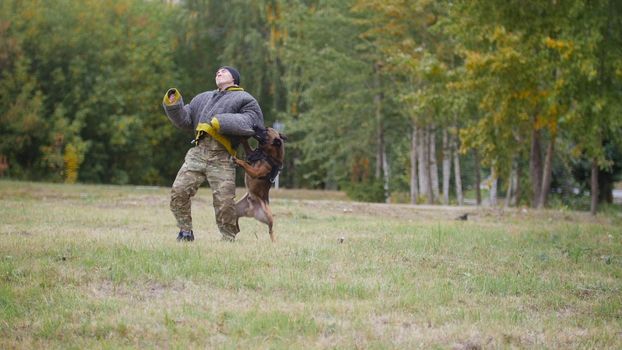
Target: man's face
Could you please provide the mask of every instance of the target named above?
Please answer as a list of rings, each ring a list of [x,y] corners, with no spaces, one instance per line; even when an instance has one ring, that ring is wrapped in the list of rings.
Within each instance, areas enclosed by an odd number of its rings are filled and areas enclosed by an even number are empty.
[[[215,81],[217,86],[222,87],[220,86],[227,85],[232,85],[234,84],[234,80],[231,74],[227,69],[221,68],[216,73]]]

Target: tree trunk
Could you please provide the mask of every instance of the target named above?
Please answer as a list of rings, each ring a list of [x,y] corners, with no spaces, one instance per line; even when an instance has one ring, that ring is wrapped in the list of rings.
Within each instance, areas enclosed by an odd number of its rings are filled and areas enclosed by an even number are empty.
[[[461,169],[460,165],[459,154],[457,144],[457,135],[451,135],[452,141],[451,143],[453,151],[454,167],[455,190],[457,198],[458,204],[460,206],[464,205],[464,200],[462,187],[461,174]]]
[[[419,191],[420,195],[426,197],[426,202],[430,202],[432,196],[428,193],[431,188],[430,183],[428,153],[427,130],[426,126],[419,129],[419,135],[418,140],[419,144],[418,151],[419,158],[418,162],[419,168]]]
[[[481,205],[481,191],[480,187],[481,181],[481,166],[479,157],[479,153],[476,149],[474,153],[475,167],[475,183],[476,199],[476,203],[478,206]]]
[[[561,178],[562,184],[562,198],[564,202],[568,202],[573,195],[573,182],[572,171],[569,166],[569,165],[564,164],[563,171],[562,180]]]
[[[509,179],[507,182],[507,189],[505,198],[504,205],[506,208],[511,206],[512,199],[513,195],[513,191],[514,179],[515,173],[514,160],[512,160],[509,174]]]
[[[386,152],[386,145],[383,145],[383,172],[384,190],[385,202],[388,203],[390,202],[389,182],[390,176],[390,169],[388,159]]]
[[[606,203],[613,204],[613,194],[614,184],[615,184],[611,175],[604,172],[599,172],[599,176],[598,180],[599,188],[599,200],[598,198],[599,203]]]
[[[517,162],[515,171],[515,175],[514,192],[513,202],[512,204],[517,207],[520,203],[521,195],[521,191],[520,180],[522,176],[522,169],[521,165]]]
[[[383,157],[384,155],[384,134],[382,116],[382,111],[381,107],[382,103],[382,99],[380,77],[380,70],[378,65],[374,65],[374,86],[376,93],[373,100],[375,109],[376,127],[376,159],[375,176],[376,180],[380,180],[382,176],[382,172],[384,161]]]
[[[425,167],[424,172],[426,176],[427,181],[426,182],[426,186],[425,191],[427,200],[427,204],[433,204],[434,200],[433,191],[433,186],[431,172],[431,165],[430,142],[430,136],[431,132],[430,127],[425,127],[424,150],[424,155]]]
[[[497,174],[496,165],[492,164],[494,165],[491,168],[491,182],[489,194],[490,206],[493,207],[497,206],[497,191],[498,181]]]
[[[430,175],[431,183],[433,198],[433,202],[435,203],[439,202],[440,197],[437,160],[436,153],[436,131],[434,126],[431,126],[429,132],[429,147],[430,153],[429,157],[430,167]]]
[[[384,135],[381,124],[377,129],[376,137],[377,137],[376,163],[375,172],[375,178],[379,181],[382,177],[382,169],[384,161],[383,157],[384,153],[383,150],[384,146]]]
[[[418,131],[414,122],[412,126],[411,147],[411,152],[410,156],[411,164],[410,192],[411,202],[413,204],[417,204],[417,200],[419,196],[418,184],[417,163],[417,153],[418,149],[417,144],[417,135]]]
[[[423,140],[425,139],[425,128],[419,127],[417,130],[417,146],[418,168],[418,184],[419,192],[420,196],[424,196],[426,192],[425,188],[426,188],[427,184],[425,181],[425,177],[424,168],[425,170],[424,144]]]
[[[336,172],[334,167],[328,167],[324,183],[324,189],[329,190],[337,190],[338,188],[338,184],[336,176]]]
[[[544,169],[542,177],[542,188],[540,192],[540,198],[538,201],[538,208],[542,208],[546,206],[551,185],[552,175],[552,168],[554,148],[556,137],[555,135],[552,135],[547,150],[545,160]]]
[[[443,196],[442,201],[446,206],[449,202],[449,187],[451,172],[451,151],[448,132],[446,128],[444,128],[443,131],[442,148],[443,146],[443,160],[442,164],[443,174]]]
[[[592,215],[596,215],[598,203],[598,192],[599,188],[598,181],[598,175],[599,171],[596,159],[593,159],[591,169],[591,206],[590,211]]]
[[[542,187],[542,161],[540,139],[540,134],[539,130],[536,130],[535,125],[533,125],[532,136],[532,140],[530,154],[530,171],[532,187],[532,207],[538,207],[539,202],[540,198],[540,194]]]

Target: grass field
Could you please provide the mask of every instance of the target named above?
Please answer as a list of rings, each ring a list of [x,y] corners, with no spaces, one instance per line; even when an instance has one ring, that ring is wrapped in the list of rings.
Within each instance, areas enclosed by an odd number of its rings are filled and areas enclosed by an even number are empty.
[[[367,204],[346,201],[340,192],[274,191],[272,205],[276,218],[277,244],[271,244],[265,226],[244,218],[236,243],[220,242],[215,228],[209,188],[201,189],[193,204],[196,242],[176,243],[177,230],[168,208],[168,189],[160,188],[42,184],[0,181],[0,349],[77,348],[278,348],[401,349],[575,348],[622,349],[622,213],[616,209],[592,219],[588,214],[566,211],[512,210]],[[470,213],[468,221],[455,221],[458,214]]]

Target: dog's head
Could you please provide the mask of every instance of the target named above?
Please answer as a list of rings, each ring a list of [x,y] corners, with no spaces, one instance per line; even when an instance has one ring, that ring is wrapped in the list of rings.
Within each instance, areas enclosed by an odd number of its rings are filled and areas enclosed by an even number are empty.
[[[255,133],[254,138],[258,140],[260,148],[269,155],[274,158],[279,160],[283,160],[284,154],[284,144],[287,139],[287,137],[279,132],[272,128],[265,128],[254,126]]]

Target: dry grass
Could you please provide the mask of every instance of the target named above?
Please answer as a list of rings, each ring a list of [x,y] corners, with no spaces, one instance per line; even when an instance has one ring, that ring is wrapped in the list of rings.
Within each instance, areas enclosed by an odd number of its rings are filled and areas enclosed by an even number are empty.
[[[342,194],[282,190],[274,193],[272,206],[277,218],[278,244],[270,244],[265,226],[250,220],[241,221],[242,232],[235,244],[221,243],[215,229],[209,189],[201,189],[193,207],[197,240],[191,244],[177,244],[175,223],[168,209],[168,189],[162,188],[41,184],[0,181],[0,348],[384,348],[437,348],[460,349],[499,348],[622,348],[622,217],[619,211],[597,217],[566,211],[501,210],[356,203],[342,200]],[[453,220],[465,211],[471,214],[466,222]]]

